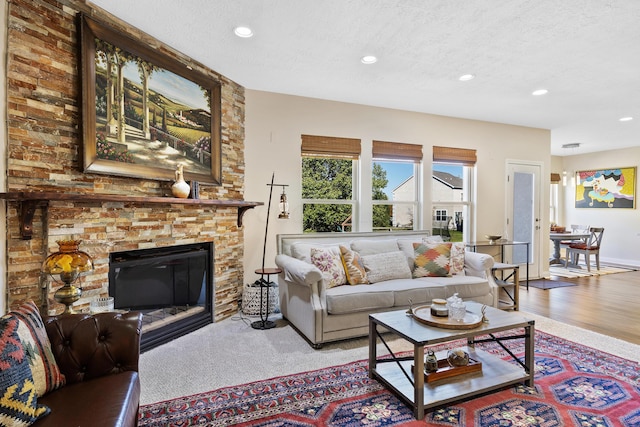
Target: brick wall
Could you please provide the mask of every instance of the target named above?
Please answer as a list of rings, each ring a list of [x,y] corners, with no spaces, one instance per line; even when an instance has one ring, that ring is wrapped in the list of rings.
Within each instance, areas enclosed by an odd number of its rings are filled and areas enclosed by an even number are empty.
[[[92,8],[78,0],[10,0],[8,5],[7,88],[8,115],[7,166],[7,191],[37,190],[146,196],[169,195],[171,182],[84,173],[81,155],[81,86],[78,72],[79,52],[76,14],[82,11],[109,23],[121,31],[161,49],[167,54],[222,83],[222,186],[201,186],[200,197],[204,199],[243,200],[244,174],[244,88],[193,61],[101,10]],[[236,312],[243,281],[243,230],[236,225],[237,208],[163,204],[54,201],[35,210],[32,240],[21,240],[19,226],[19,203],[7,202],[7,276],[8,306],[14,306],[27,299],[44,302],[40,267],[47,255],[57,249],[56,239],[82,239],[81,249],[94,257],[96,272],[82,278],[83,297],[75,306],[85,309],[92,297],[108,295],[108,256],[110,252],[209,241],[214,241],[215,295],[215,319],[219,320]],[[53,288],[46,299],[52,299]]]

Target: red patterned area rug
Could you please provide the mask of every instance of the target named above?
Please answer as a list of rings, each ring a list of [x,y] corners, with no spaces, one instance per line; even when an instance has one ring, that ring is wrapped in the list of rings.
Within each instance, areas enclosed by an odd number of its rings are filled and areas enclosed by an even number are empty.
[[[368,378],[367,360],[223,389],[142,406],[140,410],[139,426],[262,426],[266,427],[287,426],[366,426],[427,426],[468,427],[474,426],[553,427],[567,426],[586,427],[606,427],[611,426],[640,427],[640,364],[538,331],[536,331],[535,360],[536,367],[535,387],[516,386],[471,400],[450,405],[427,413],[423,421],[416,421],[408,407],[376,381]],[[508,360],[508,355],[496,344],[485,343],[477,346]],[[522,357],[524,348],[522,339],[510,343],[516,354]]]

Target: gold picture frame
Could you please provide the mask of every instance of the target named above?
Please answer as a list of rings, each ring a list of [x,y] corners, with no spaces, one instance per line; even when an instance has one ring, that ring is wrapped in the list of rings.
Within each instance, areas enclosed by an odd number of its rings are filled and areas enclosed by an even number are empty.
[[[157,180],[173,180],[178,164],[183,165],[185,179],[221,185],[221,94],[220,83],[211,77],[196,71],[160,50],[151,47],[85,15],[80,15],[83,143],[83,164],[85,172],[146,178]]]

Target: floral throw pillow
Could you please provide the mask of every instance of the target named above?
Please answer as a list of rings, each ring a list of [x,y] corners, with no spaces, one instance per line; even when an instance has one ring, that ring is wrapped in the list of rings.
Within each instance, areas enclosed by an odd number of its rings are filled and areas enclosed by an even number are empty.
[[[443,277],[450,276],[450,265],[451,243],[424,244],[414,243],[415,259],[415,267],[413,273],[413,278],[426,277]]]
[[[369,284],[366,271],[362,259],[358,253],[344,246],[340,245],[341,258],[346,276],[347,283],[351,285],[364,284]]]
[[[464,243],[460,242],[452,243],[450,257],[450,273],[453,275],[464,275],[465,247]]]
[[[311,248],[310,256],[312,264],[316,266],[322,273],[323,279],[327,288],[330,288],[343,285],[347,283],[345,271],[341,259],[340,254],[335,250],[331,248]]]

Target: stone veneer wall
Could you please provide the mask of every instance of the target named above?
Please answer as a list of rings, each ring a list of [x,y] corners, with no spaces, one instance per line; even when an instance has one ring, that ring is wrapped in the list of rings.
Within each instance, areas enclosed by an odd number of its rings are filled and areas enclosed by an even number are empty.
[[[244,175],[244,88],[199,64],[116,18],[79,0],[8,0],[7,91],[8,110],[7,171],[7,191],[52,191],[150,196],[170,195],[170,182],[83,173],[81,154],[81,87],[79,77],[79,45],[76,15],[82,11],[113,25],[122,32],[142,40],[221,83],[222,103],[222,186],[201,186],[200,198],[243,200]],[[19,203],[7,201],[7,287],[9,308],[29,298],[43,304],[41,265],[48,254],[57,249],[56,239],[82,239],[81,248],[95,259],[95,272],[82,278],[83,297],[74,307],[87,309],[90,298],[108,295],[108,256],[109,252],[214,241],[215,320],[226,318],[237,311],[243,280],[243,230],[236,225],[237,207],[204,207],[196,205],[95,202],[51,202],[35,211],[32,240],[21,240],[19,228]],[[60,311],[63,306],[56,304],[55,311]],[[47,294],[50,302],[54,289]]]

